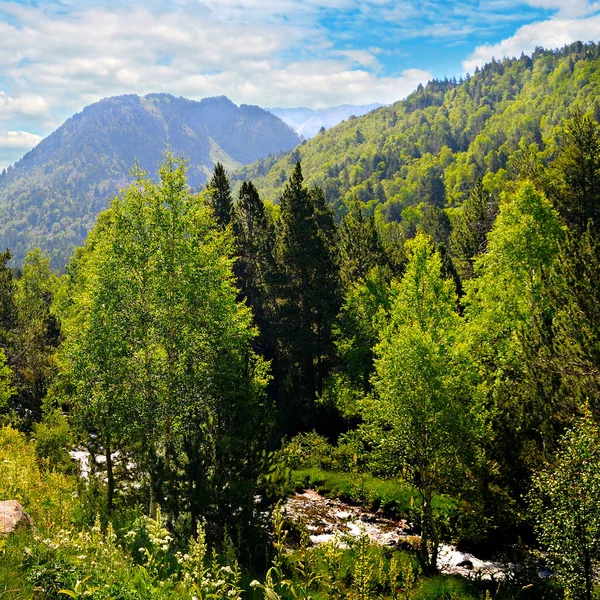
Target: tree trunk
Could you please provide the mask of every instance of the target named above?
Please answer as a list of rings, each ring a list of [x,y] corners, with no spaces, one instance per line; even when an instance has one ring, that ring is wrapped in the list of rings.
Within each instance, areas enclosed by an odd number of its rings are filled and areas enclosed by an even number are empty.
[[[113,509],[114,496],[115,488],[115,482],[113,469],[112,452],[110,441],[110,439],[107,439],[106,444],[105,451],[107,471],[107,515],[111,516]]]
[[[433,513],[432,505],[433,491],[428,487],[424,487],[423,492],[422,536],[421,553],[425,550],[428,569],[433,573],[437,573],[437,561],[439,549],[439,538]],[[430,554],[428,546],[430,543],[432,547]]]

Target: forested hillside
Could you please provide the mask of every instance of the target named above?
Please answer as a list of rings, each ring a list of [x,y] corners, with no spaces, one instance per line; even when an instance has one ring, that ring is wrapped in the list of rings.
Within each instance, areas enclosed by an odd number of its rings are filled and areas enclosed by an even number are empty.
[[[108,206],[109,198],[130,181],[130,170],[135,160],[154,177],[163,152],[169,146],[176,154],[183,153],[190,161],[189,182],[194,188],[204,184],[217,161],[222,161],[229,169],[249,163],[265,156],[295,147],[300,141],[297,135],[274,115],[258,107],[246,105],[237,106],[225,97],[208,98],[198,102],[163,94],[152,94],[144,97],[133,95],[108,98],[89,106],[71,118],[0,177],[0,237],[3,245],[11,248],[17,263],[21,263],[27,250],[38,246],[51,253],[53,267],[64,267],[76,245],[80,244],[95,221],[97,214]]]
[[[415,208],[423,202],[442,207],[459,205],[464,201],[479,178],[484,178],[488,189],[498,190],[510,174],[519,149],[536,143],[545,160],[554,156],[561,142],[560,124],[576,105],[583,110],[599,111],[600,83],[600,46],[577,43],[556,51],[539,49],[531,56],[492,62],[464,80],[431,81],[426,87],[420,87],[405,100],[341,124],[319,135],[277,161],[269,159],[244,168],[234,177],[252,179],[264,198],[276,202],[296,161],[301,159],[307,184],[322,186],[328,201],[340,214],[346,211],[345,205],[355,197],[387,220],[404,222],[404,227],[413,230],[422,215]]]

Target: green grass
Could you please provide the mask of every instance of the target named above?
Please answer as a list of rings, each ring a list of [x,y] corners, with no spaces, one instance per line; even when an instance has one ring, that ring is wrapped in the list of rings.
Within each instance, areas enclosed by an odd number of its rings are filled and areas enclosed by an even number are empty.
[[[421,504],[421,498],[417,489],[400,479],[385,480],[366,474],[337,472],[324,470],[319,468],[309,468],[292,471],[292,482],[296,490],[307,488],[314,489],[325,496],[360,505],[375,510],[382,508],[386,513],[405,518],[414,518]],[[452,512],[456,507],[455,501],[445,496],[435,496],[433,503],[433,508],[444,514]]]

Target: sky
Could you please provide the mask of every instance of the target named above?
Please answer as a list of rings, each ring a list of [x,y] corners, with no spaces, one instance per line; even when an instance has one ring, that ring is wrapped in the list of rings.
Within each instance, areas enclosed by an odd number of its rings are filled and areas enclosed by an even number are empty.
[[[81,108],[107,96],[132,93],[166,92],[195,99],[224,94],[235,102],[266,106],[321,108],[341,104],[393,103],[432,78],[459,77],[494,58],[530,53],[537,45],[552,49],[574,41],[600,41],[600,1],[580,0],[179,0],[120,0],[0,0],[0,169],[12,163]]]

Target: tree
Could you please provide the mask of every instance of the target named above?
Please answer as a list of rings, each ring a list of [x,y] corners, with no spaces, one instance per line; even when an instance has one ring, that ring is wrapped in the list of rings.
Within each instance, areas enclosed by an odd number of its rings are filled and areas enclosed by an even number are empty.
[[[218,225],[222,228],[226,227],[230,222],[233,208],[233,200],[231,194],[230,183],[224,168],[220,162],[216,163],[213,174],[208,186],[209,203],[214,213]]]
[[[233,284],[231,233],[215,227],[215,217],[187,187],[184,163],[168,154],[159,170],[160,184],[153,184],[144,172],[136,170],[136,181],[117,198],[99,222],[75,265],[74,302],[66,318],[70,319],[65,356],[79,411],[87,413],[107,445],[127,442],[137,450],[137,461],[150,483],[151,507],[162,504],[171,519],[186,511],[194,524],[202,516],[221,532],[227,523],[244,532],[254,516],[254,496],[261,450],[269,420],[265,407],[266,364],[251,351],[250,345],[255,334],[249,309],[236,301],[237,292]]]
[[[12,270],[6,266],[11,258],[11,253],[7,248],[6,252],[0,253],[0,346],[6,350],[9,345],[13,334],[18,322],[17,311],[14,301],[15,289],[15,285]]]
[[[596,596],[595,591],[599,580],[597,566],[600,559],[600,431],[588,412],[561,440],[561,449],[547,467],[534,475],[532,490],[530,494],[530,508],[540,542],[547,550],[551,566],[557,578],[570,593],[572,598],[590,600]]]
[[[576,111],[572,119],[568,120],[565,125],[565,133],[564,146],[553,166],[556,174],[557,182],[557,189],[555,193],[557,207],[568,226],[581,234],[586,229],[589,219],[600,224],[600,127],[589,115],[585,115],[580,111]]]
[[[13,335],[13,343],[9,350],[8,361],[15,377],[15,393],[11,399],[10,404],[22,421],[22,426],[27,429],[42,418],[42,403],[53,380],[58,371],[55,354],[61,338],[60,324],[53,310],[54,296],[59,284],[58,279],[49,269],[49,258],[44,257],[38,248],[27,254],[21,278],[15,283],[14,302],[18,323]]]
[[[449,247],[456,267],[463,280],[472,278],[474,274],[473,262],[475,258],[486,251],[487,235],[493,225],[496,214],[496,206],[491,196],[485,189],[483,184],[480,180],[472,190],[469,197],[464,203],[453,224],[452,231],[449,238]]]
[[[376,228],[374,217],[365,217],[360,201],[356,199],[350,204],[348,212],[343,218],[341,222],[339,233],[340,277],[346,290],[359,280],[363,279],[372,268],[384,265],[386,261],[385,252]]]
[[[322,191],[318,188],[309,191],[304,185],[300,163],[298,162],[281,198],[281,211],[276,252],[278,268],[276,289],[278,301],[279,348],[276,370],[287,392],[281,392],[293,401],[291,405],[280,406],[287,422],[286,428],[290,431],[302,424],[306,426],[313,418],[315,397],[322,391],[322,384],[329,367],[333,344],[331,327],[340,306],[339,293],[339,272],[336,257],[336,227],[331,209],[327,206]]]
[[[552,306],[552,320],[549,327],[547,320],[539,323],[540,329],[546,328],[552,335],[548,343],[550,352],[547,361],[535,366],[559,375],[568,395],[582,403],[586,398],[595,412],[600,409],[600,289],[598,285],[600,278],[600,239],[591,220],[583,232],[569,232],[561,246],[560,252],[551,272],[545,275],[544,290]]]
[[[365,402],[363,413],[365,437],[375,449],[380,470],[389,474],[403,474],[418,488],[422,498],[421,517],[422,542],[421,552],[425,565],[431,570],[436,570],[439,540],[438,527],[432,505],[434,495],[450,489],[459,480],[458,473],[465,469],[472,446],[474,427],[470,413],[473,390],[472,372],[465,357],[454,344],[461,322],[456,310],[456,294],[453,282],[441,277],[441,260],[430,239],[420,233],[413,241],[407,242],[410,256],[405,274],[397,287],[387,326],[383,329],[376,349],[375,374],[373,380],[375,395],[374,400]]]
[[[263,355],[273,358],[275,341],[273,306],[270,297],[270,287],[272,283],[274,266],[274,229],[269,220],[264,204],[260,198],[256,189],[251,182],[243,182],[239,194],[239,199],[233,211],[232,221],[236,259],[234,268],[241,294],[251,308],[259,333],[255,341],[255,346]]]
[[[0,411],[5,408],[14,391],[14,390],[11,384],[12,374],[7,364],[6,357],[4,350],[0,347]]]
[[[533,467],[543,460],[546,452],[554,446],[564,410],[555,404],[532,365],[527,343],[538,317],[551,309],[550,301],[544,292],[544,273],[550,270],[555,262],[564,232],[558,214],[548,199],[528,182],[524,182],[502,199],[498,216],[487,238],[487,252],[475,260],[475,278],[465,282],[464,312],[468,325],[463,329],[464,343],[482,378],[481,390],[485,397],[485,413],[491,432],[485,443],[489,464],[497,465],[497,471],[489,474],[489,488],[501,493],[502,500],[490,496],[488,509],[492,515],[513,531],[522,500],[523,482],[528,480]]]

